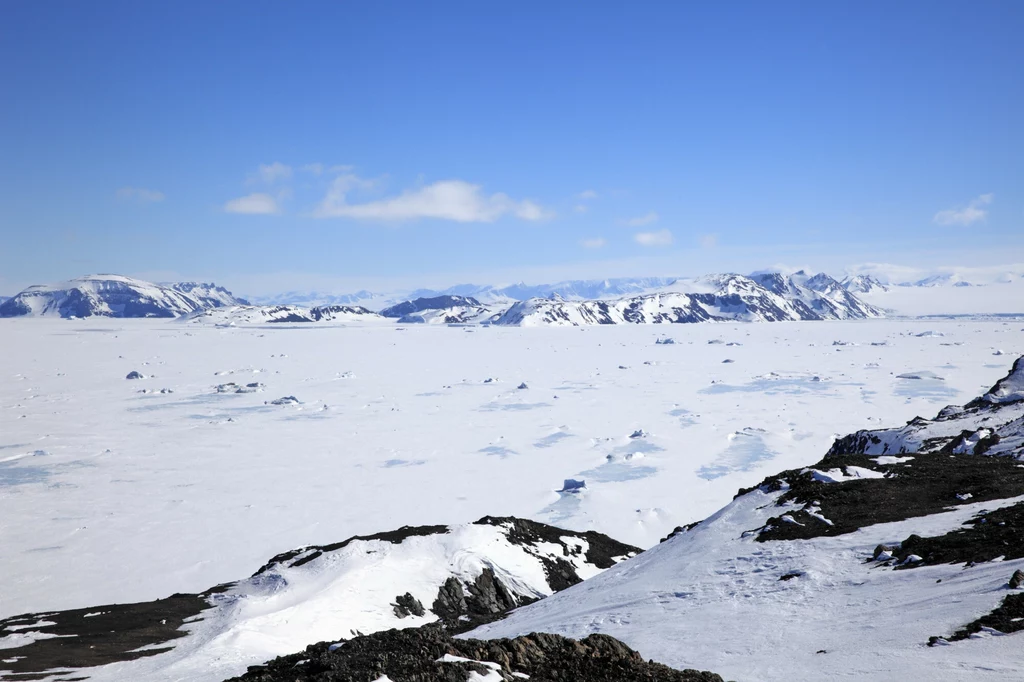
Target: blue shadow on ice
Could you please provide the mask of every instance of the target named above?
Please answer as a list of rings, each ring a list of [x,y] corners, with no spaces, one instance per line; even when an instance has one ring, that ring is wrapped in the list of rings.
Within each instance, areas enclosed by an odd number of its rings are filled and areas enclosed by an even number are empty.
[[[713,480],[734,472],[750,470],[760,463],[774,458],[777,454],[765,445],[763,438],[754,430],[745,430],[733,433],[729,444],[713,463],[702,467],[697,472],[698,476],[706,480]]]
[[[943,378],[928,371],[908,372],[897,376],[893,391],[895,395],[908,398],[924,398],[937,403],[945,403],[956,397],[961,392],[945,384]]]

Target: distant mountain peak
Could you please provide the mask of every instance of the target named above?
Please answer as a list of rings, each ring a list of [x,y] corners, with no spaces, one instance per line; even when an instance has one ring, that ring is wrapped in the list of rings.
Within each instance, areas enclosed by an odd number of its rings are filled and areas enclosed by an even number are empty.
[[[879,291],[886,291],[890,288],[877,279],[869,275],[853,275],[845,277],[840,283],[846,290],[855,293],[871,293]]]
[[[141,317],[174,318],[201,310],[224,306],[248,304],[242,299],[238,299],[226,289],[215,285],[192,282],[165,284],[157,284],[121,275],[100,274],[85,276],[54,284],[31,286],[15,296],[0,304],[0,317],[34,316],[73,317]]]

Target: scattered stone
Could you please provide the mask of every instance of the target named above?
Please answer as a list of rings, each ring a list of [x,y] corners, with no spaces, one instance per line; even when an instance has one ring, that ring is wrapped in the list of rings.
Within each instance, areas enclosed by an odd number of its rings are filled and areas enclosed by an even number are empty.
[[[725,359],[721,362],[724,364],[732,363],[735,361],[731,359]]]
[[[137,380],[147,378],[142,373],[133,370],[126,375],[126,380]]]
[[[518,390],[525,390],[529,388],[526,382],[521,382],[517,387]]]
[[[398,618],[403,618],[411,616],[415,616],[419,617],[424,616],[426,612],[421,602],[408,592],[403,595],[397,596],[395,600],[396,603],[392,605],[394,613]]]
[[[656,345],[672,345],[676,343],[674,339],[670,337],[664,337],[666,338],[657,339],[655,342]]]
[[[650,434],[642,429],[639,429],[630,434],[629,439],[635,439],[644,438]]]
[[[270,401],[269,405],[270,404],[275,405],[293,405],[298,404],[301,402],[293,396],[284,396],[284,397]]]
[[[874,550],[873,555],[873,559],[877,561],[884,561],[892,558],[893,554],[899,547],[895,546],[883,544],[878,544]]]
[[[1014,572],[1009,581],[1008,584],[1011,589],[1018,589],[1024,586],[1024,571],[1018,569]]]

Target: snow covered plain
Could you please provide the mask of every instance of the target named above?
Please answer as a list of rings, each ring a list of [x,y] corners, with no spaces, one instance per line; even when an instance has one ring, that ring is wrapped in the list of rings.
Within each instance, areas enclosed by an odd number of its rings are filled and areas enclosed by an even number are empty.
[[[166,320],[32,320],[0,320],[0,547],[0,616],[156,598],[175,592],[194,592],[250,574],[278,551],[416,524],[462,523],[488,514],[522,516],[577,530],[598,530],[625,542],[649,548],[676,526],[703,518],[770,473],[818,461],[836,434],[893,425],[983,393],[1024,350],[1021,320],[936,320],[542,328],[397,326],[253,327],[219,328]],[[583,491],[558,493],[568,478],[586,481]],[[266,404],[293,395],[297,404]],[[132,370],[146,378],[125,380]]]

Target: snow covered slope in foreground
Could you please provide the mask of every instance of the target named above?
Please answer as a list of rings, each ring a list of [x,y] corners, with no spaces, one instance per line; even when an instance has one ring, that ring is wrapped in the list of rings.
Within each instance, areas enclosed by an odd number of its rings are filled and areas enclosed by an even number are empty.
[[[235,298],[229,291],[216,285],[191,282],[162,285],[117,275],[90,275],[55,284],[32,286],[10,299],[0,303],[0,317],[38,316],[81,317],[99,316],[108,317],[174,317],[209,308],[245,304],[244,300]]]
[[[521,519],[486,517],[472,524],[410,527],[324,546],[307,547],[277,555],[249,579],[213,588],[199,595],[179,595],[149,603],[102,606],[81,610],[21,616],[0,621],[0,680],[9,674],[107,664],[100,668],[82,670],[94,680],[218,680],[244,672],[247,666],[304,648],[307,644],[393,628],[417,627],[440,619],[451,632],[492,620],[511,608],[540,599],[594,575],[641,551],[595,532],[579,533]],[[124,662],[138,646],[149,646],[150,657]],[[169,643],[175,647],[165,654],[158,651]],[[185,623],[188,635],[176,630]],[[151,628],[159,620],[163,627]]]
[[[507,637],[540,630],[578,638],[597,632],[615,636],[645,655],[672,666],[710,669],[736,680],[799,680],[888,678],[942,680],[1019,680],[1024,662],[1022,641],[1024,620],[1024,559],[1024,357],[1007,376],[983,396],[962,407],[946,407],[934,420],[916,419],[902,428],[859,432],[837,441],[821,463],[770,477],[703,522],[679,530],[665,542],[591,580],[467,634],[477,638]]]

